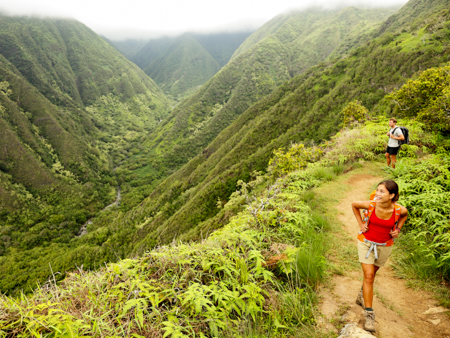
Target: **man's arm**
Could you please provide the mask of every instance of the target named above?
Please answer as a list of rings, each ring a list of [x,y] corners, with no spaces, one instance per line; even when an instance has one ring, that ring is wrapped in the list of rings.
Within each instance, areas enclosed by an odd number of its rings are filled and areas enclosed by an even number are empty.
[[[395,136],[395,135],[391,133],[390,136],[392,138],[396,140],[404,140],[404,136],[402,132],[401,131],[400,129],[399,132],[400,133],[399,136]]]
[[[402,134],[401,133],[398,137],[393,135],[392,133],[390,136],[390,137],[397,140],[404,140],[404,135]]]

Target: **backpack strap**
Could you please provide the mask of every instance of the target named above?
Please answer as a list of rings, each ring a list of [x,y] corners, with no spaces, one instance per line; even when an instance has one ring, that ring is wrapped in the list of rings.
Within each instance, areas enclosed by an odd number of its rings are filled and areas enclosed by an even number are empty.
[[[401,128],[397,126],[393,129],[392,133],[395,137],[395,133],[396,129]],[[400,147],[401,145],[400,141],[401,142],[400,140],[393,139],[396,141],[397,141],[398,146]]]
[[[368,223],[371,216],[375,208],[376,203],[375,201],[371,201],[368,209],[365,209],[364,214],[363,222],[368,226]]]
[[[395,203],[394,205],[395,209],[395,222],[393,230],[396,230],[400,216],[401,216],[401,206],[399,204]]]
[[[370,217],[374,211],[376,202],[375,201],[371,201],[369,208],[364,211],[364,217],[363,221],[367,226],[369,221]],[[393,229],[394,231],[397,227],[398,222],[401,215],[401,206],[395,202],[394,207],[395,211],[395,215],[394,217],[395,223]],[[362,232],[359,232],[357,238],[362,242],[367,242],[374,243],[372,242],[367,240]],[[385,246],[392,246],[394,243],[394,238],[391,239],[385,243]],[[375,244],[380,245],[382,244],[375,243]]]

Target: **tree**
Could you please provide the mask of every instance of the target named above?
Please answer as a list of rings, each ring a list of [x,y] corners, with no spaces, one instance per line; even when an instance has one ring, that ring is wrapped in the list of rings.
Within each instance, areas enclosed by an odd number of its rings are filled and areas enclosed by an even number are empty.
[[[347,105],[341,112],[343,117],[343,121],[342,126],[345,127],[352,127],[359,123],[363,123],[364,121],[368,119],[367,112],[368,114],[368,109],[362,105],[360,101],[354,100]]]

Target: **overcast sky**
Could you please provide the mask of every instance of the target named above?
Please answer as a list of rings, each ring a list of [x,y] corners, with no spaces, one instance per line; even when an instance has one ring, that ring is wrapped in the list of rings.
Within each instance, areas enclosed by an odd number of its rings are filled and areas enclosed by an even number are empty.
[[[108,0],[0,0],[0,11],[10,15],[30,15],[68,17],[77,19],[98,33],[104,35],[109,38],[119,40],[127,38],[143,38],[189,31],[218,31],[228,29],[256,28],[277,15],[292,9],[302,9],[312,6],[331,7],[349,5],[361,7],[375,7],[399,5],[405,4],[407,0],[295,0],[229,0],[225,1],[203,0],[130,0],[122,1]]]

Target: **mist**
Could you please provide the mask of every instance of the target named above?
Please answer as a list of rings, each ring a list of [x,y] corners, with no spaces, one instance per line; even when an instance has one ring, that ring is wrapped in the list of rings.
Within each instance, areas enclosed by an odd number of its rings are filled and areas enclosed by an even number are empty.
[[[205,0],[192,0],[188,2],[177,0],[166,0],[158,2],[141,0],[130,0],[126,2],[107,2],[96,0],[63,0],[56,2],[52,0],[15,0],[17,1],[0,4],[0,12],[5,15],[13,15],[75,19],[85,24],[99,34],[116,41],[128,39],[149,39],[164,36],[174,36],[185,32],[212,33],[230,31],[243,31],[254,30],[277,15],[292,10],[302,10],[312,7],[327,9],[336,9],[348,6],[353,6],[361,8],[372,8],[401,6],[405,4],[406,0],[283,0],[276,1],[234,0],[218,2],[213,2]]]

